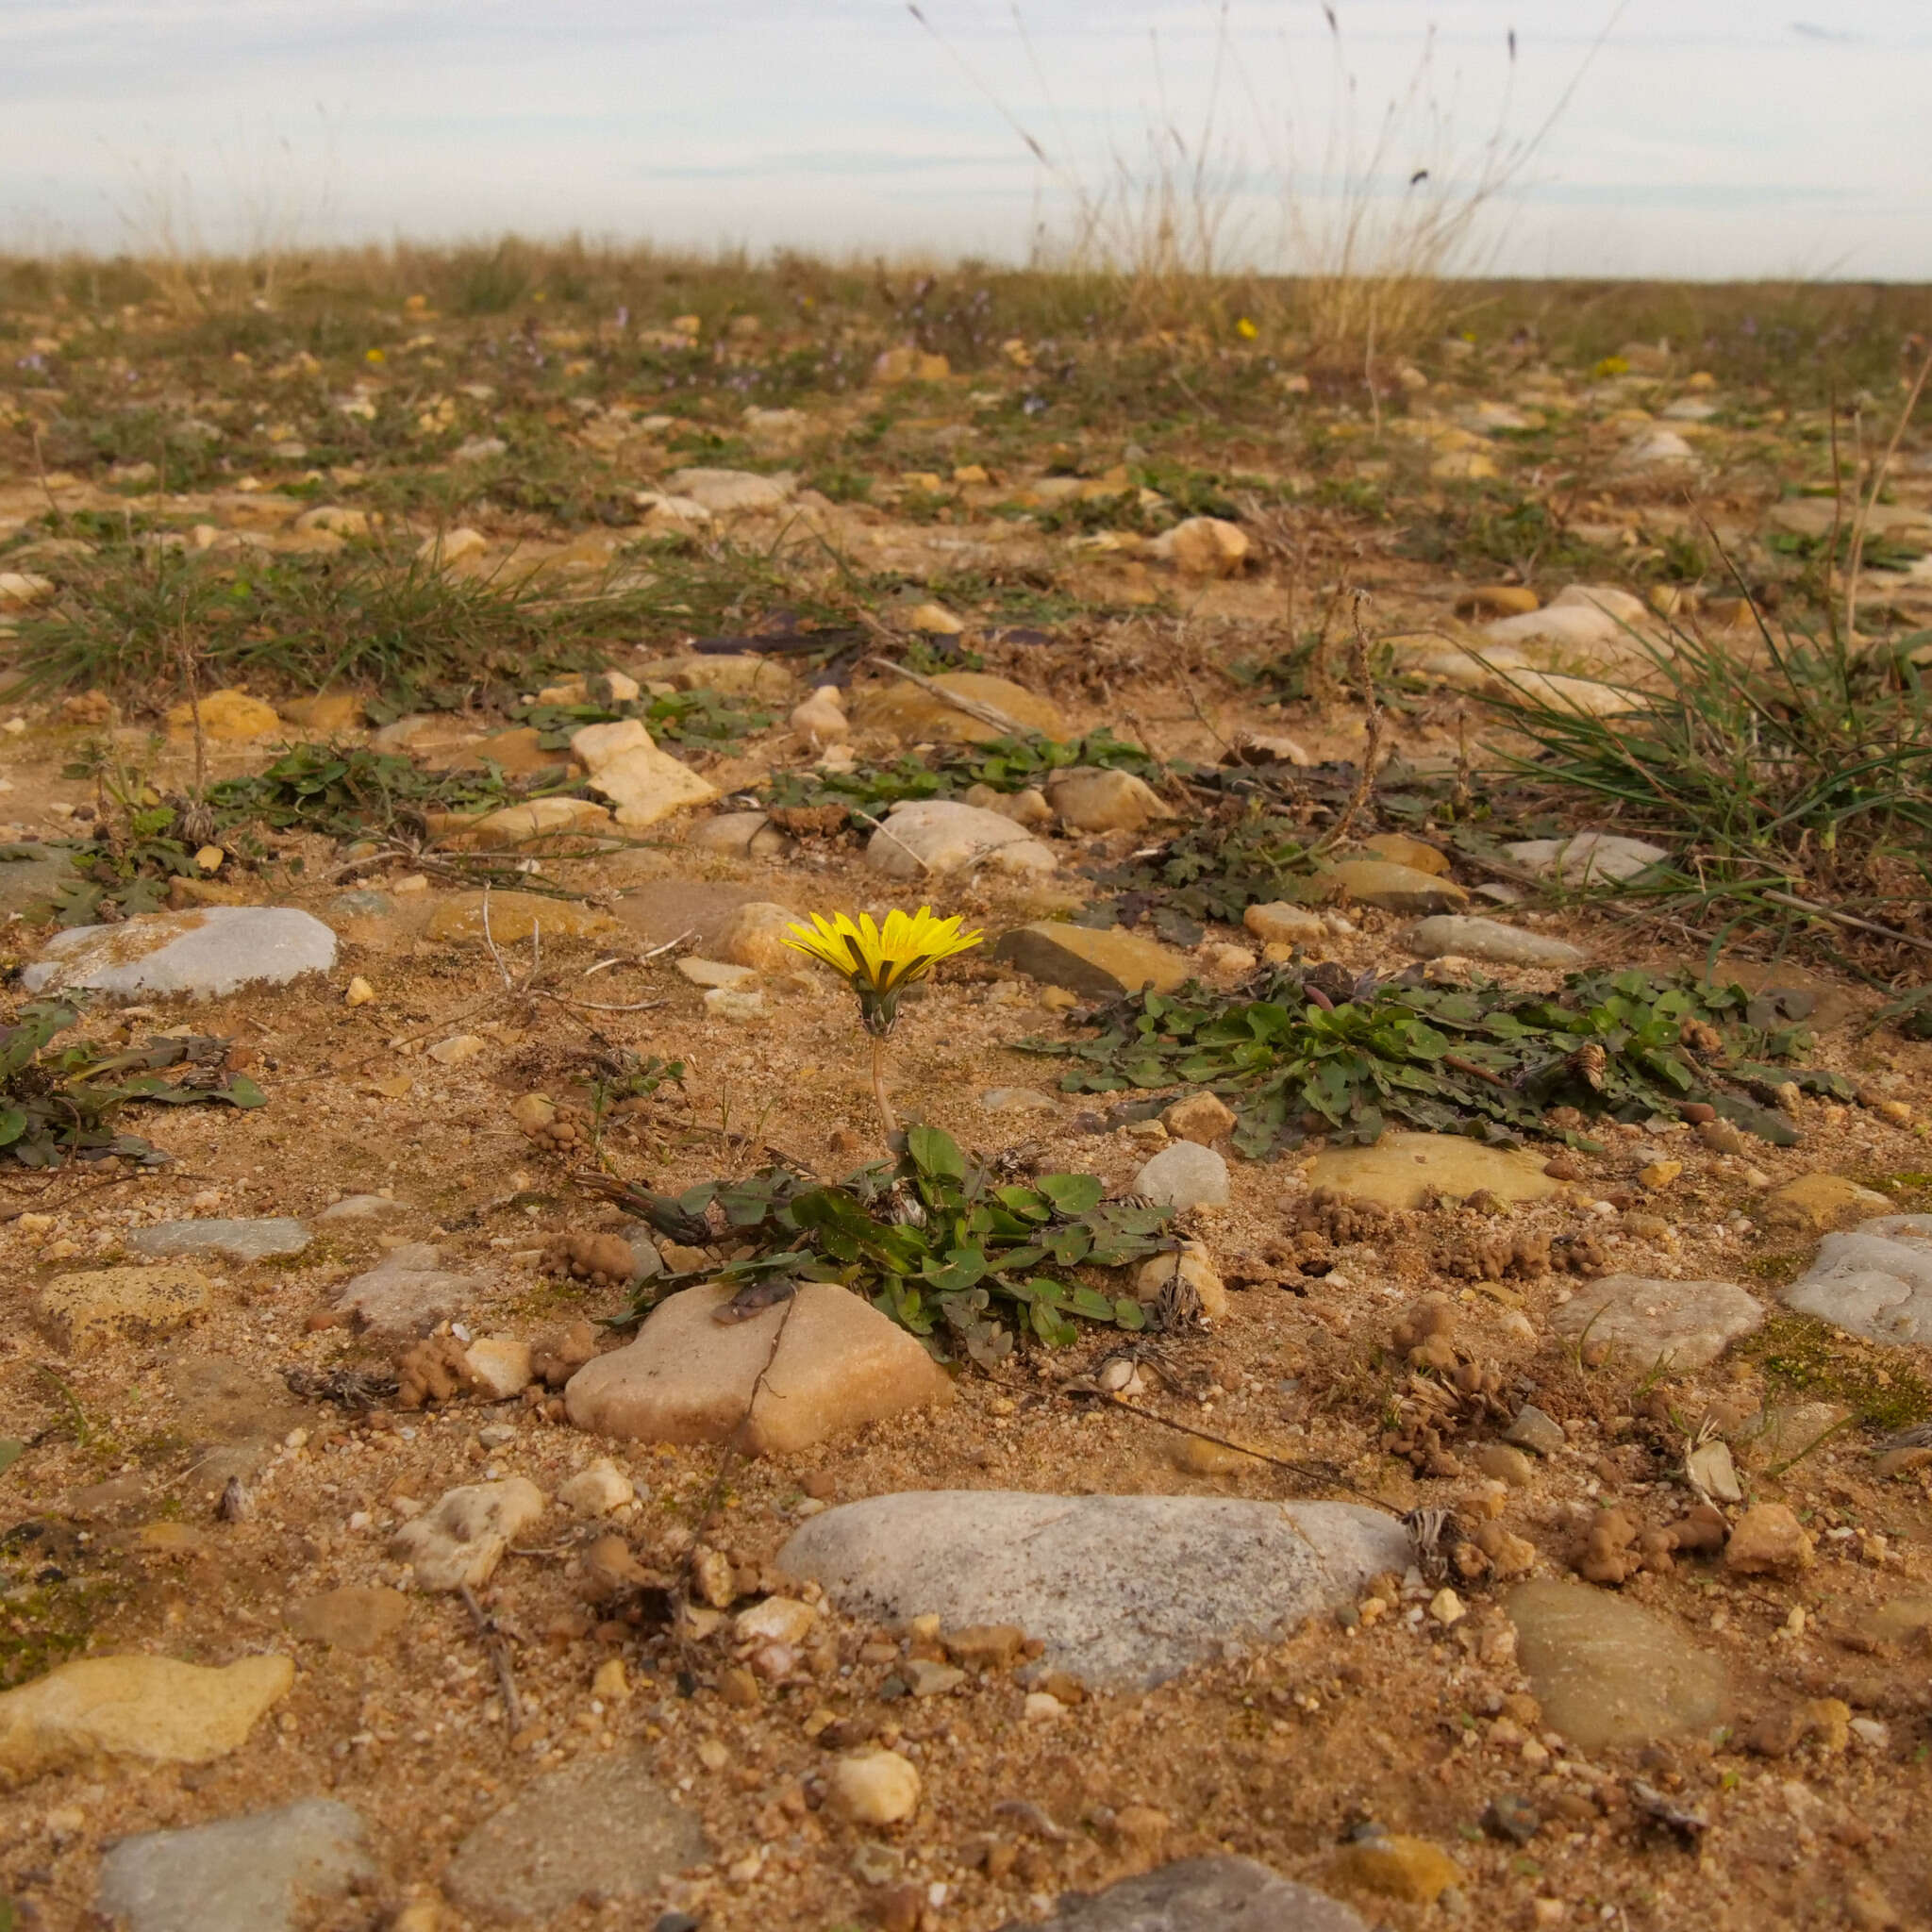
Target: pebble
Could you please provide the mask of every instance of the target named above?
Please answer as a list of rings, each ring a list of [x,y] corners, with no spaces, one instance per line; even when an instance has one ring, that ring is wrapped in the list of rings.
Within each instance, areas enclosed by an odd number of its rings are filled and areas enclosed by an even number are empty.
[[[827,1774],[827,1804],[835,1814],[856,1824],[878,1826],[895,1824],[910,1817],[919,1806],[923,1784],[917,1768],[898,1752],[881,1747],[869,1747],[845,1754],[834,1761]]]
[[[1686,1457],[1685,1473],[1691,1485],[1709,1500],[1719,1503],[1735,1504],[1742,1501],[1742,1492],[1730,1448],[1722,1439],[1713,1439],[1692,1448]]]
[[[371,1220],[409,1211],[406,1205],[387,1195],[364,1193],[346,1196],[325,1208],[318,1218],[325,1222]]]
[[[1174,1138],[1209,1147],[1227,1136],[1237,1124],[1237,1116],[1216,1095],[1203,1092],[1191,1095],[1167,1108],[1159,1118]]]
[[[1151,1687],[1221,1653],[1224,1643],[1250,1644],[1355,1600],[1373,1575],[1409,1567],[1408,1535],[1391,1516],[1356,1505],[1253,1502],[1211,1496],[1106,1495],[1061,1497],[1009,1491],[941,1491],[880,1496],[827,1510],[795,1530],[777,1559],[786,1574],[818,1579],[837,1604],[854,1614],[904,1619],[940,1603],[961,1624],[1015,1625],[1045,1645],[1045,1663],[1096,1688]]]
[[[1541,1817],[1527,1801],[1512,1793],[1503,1791],[1495,1796],[1485,1810],[1482,1822],[1484,1826],[1491,1835],[1523,1845],[1528,1844],[1541,1827]]]
[[[313,1239],[304,1222],[291,1218],[236,1219],[212,1218],[201,1220],[171,1220],[133,1230],[126,1239],[126,1246],[147,1257],[165,1257],[200,1252],[215,1252],[236,1261],[250,1261],[302,1253]]]
[[[727,469],[698,466],[676,469],[666,478],[670,492],[695,502],[713,516],[750,512],[772,512],[782,508],[793,494],[794,483],[789,475],[771,475]]]
[[[1470,892],[1453,880],[1383,858],[1340,859],[1323,867],[1315,875],[1316,882],[1324,886],[1330,898],[1341,899],[1400,915],[1422,916],[1457,912],[1469,904]]]
[[[1797,1177],[1768,1191],[1755,1213],[1767,1228],[1819,1236],[1853,1221],[1869,1221],[1872,1216],[1891,1219],[1893,1205],[1888,1197],[1839,1174],[1812,1174]]]
[[[1815,1541],[1786,1505],[1762,1502],[1744,1511],[1734,1522],[1724,1557],[1725,1569],[1741,1574],[1795,1574],[1809,1568],[1815,1559]]]
[[[1136,1275],[1135,1295],[1143,1304],[1153,1304],[1176,1282],[1191,1292],[1203,1316],[1211,1322],[1226,1318],[1230,1307],[1228,1291],[1206,1247],[1197,1241],[1187,1241],[1175,1252],[1157,1256],[1141,1265]]]
[[[56,1276],[43,1287],[33,1305],[36,1322],[56,1346],[70,1356],[89,1356],[115,1340],[146,1338],[175,1332],[202,1319],[212,1307],[212,1285],[205,1275],[186,1265],[167,1264],[79,1271]]]
[[[1506,1443],[1491,1442],[1481,1444],[1470,1453],[1467,1458],[1478,1474],[1503,1482],[1513,1488],[1527,1488],[1533,1479],[1534,1468],[1528,1457],[1518,1447]]]
[[[403,1524],[392,1541],[394,1555],[412,1565],[418,1588],[438,1591],[481,1587],[494,1572],[511,1541],[540,1519],[546,1506],[542,1492],[529,1480],[522,1477],[458,1487],[446,1491],[426,1512]]]
[[[1287,902],[1268,902],[1248,907],[1243,916],[1243,928],[1264,944],[1279,944],[1288,946],[1320,941],[1326,936],[1327,928],[1321,914],[1308,908]]]
[[[1115,927],[1092,928],[1054,921],[1021,926],[1003,935],[991,949],[991,958],[1010,964],[1033,979],[1093,1000],[1108,1000],[1152,986],[1158,992],[1174,991],[1191,976],[1192,966],[1186,957],[1155,941]]]
[[[711,1283],[684,1290],[658,1306],[627,1346],[595,1357],[573,1376],[564,1392],[571,1420],[578,1428],[623,1439],[682,1443],[735,1441],[746,1454],[785,1453],[903,1410],[950,1402],[953,1386],[915,1339],[854,1293],[834,1283],[804,1283],[792,1298],[739,1323],[719,1323],[713,1313],[732,1298],[731,1288]]]
[[[1048,804],[1067,827],[1076,832],[1135,831],[1157,820],[1173,817],[1172,810],[1143,779],[1125,771],[1071,766],[1054,774],[1046,782],[1045,794]]]
[[[908,745],[927,742],[985,742],[1005,734],[1000,728],[947,704],[944,693],[953,692],[990,707],[1050,739],[1064,740],[1071,736],[1068,721],[1058,706],[1011,680],[983,673],[947,672],[930,680],[933,691],[898,679],[861,692],[854,708],[854,724],[862,730],[885,730]]]
[[[1886,1215],[1865,1222],[1850,1232],[1825,1234],[1807,1271],[1782,1292],[1786,1307],[1815,1316],[1850,1334],[1894,1345],[1932,1340],[1932,1215]]]
[[[1256,1860],[1229,1854],[1175,1860],[1143,1874],[1123,1878],[1095,1894],[1065,1893],[1048,1918],[1009,1922],[1001,1932],[1368,1932],[1363,1921],[1351,1907],[1321,1891],[1284,1878]]]
[[[467,1378],[475,1392],[486,1400],[504,1401],[518,1396],[532,1379],[531,1346],[525,1340],[506,1336],[482,1337],[467,1345],[464,1356]]]
[[[102,1858],[96,1906],[102,1916],[125,1924],[129,1932],[292,1932],[300,1907],[374,1885],[379,1874],[367,1850],[364,1823],[353,1808],[333,1799],[308,1798],[282,1807],[187,1829],[155,1831],[122,1839]]]
[[[1459,1199],[1485,1191],[1507,1202],[1537,1201],[1557,1193],[1559,1184],[1543,1173],[1544,1156],[1487,1146],[1460,1136],[1400,1132],[1384,1134],[1374,1145],[1330,1148],[1316,1156],[1307,1172],[1308,1186],[1333,1190],[1348,1200],[1407,1210],[1420,1207],[1432,1192]]]
[[[1517,1633],[1517,1657],[1550,1726],[1584,1751],[1647,1743],[1687,1732],[1707,1730],[1724,1708],[1727,1681],[1722,1660],[1696,1648],[1671,1622],[1604,1589],[1580,1583],[1533,1582],[1519,1586],[1504,1602]]]
[[[1404,933],[1402,942],[1410,953],[1421,958],[1461,957],[1520,966],[1568,970],[1582,966],[1590,957],[1583,949],[1550,936],[1529,932],[1499,922],[1474,916],[1443,915],[1422,920]]]
[[[195,998],[222,997],[250,984],[285,984],[311,972],[326,972],[336,963],[335,933],[309,914],[289,908],[210,906],[181,912],[142,914],[114,925],[73,927],[46,941],[41,959],[22,971],[22,984],[31,992],[84,988],[121,996],[183,993]]]
[[[563,1483],[556,1492],[558,1503],[578,1516],[593,1518],[606,1515],[635,1499],[635,1483],[608,1457],[596,1460]]]
[[[647,1757],[613,1753],[593,1755],[535,1779],[459,1842],[442,1878],[445,1891],[460,1910],[490,1922],[552,1921],[589,1895],[636,1909],[660,1890],[665,1880],[706,1857],[705,1840],[695,1814],[675,1805],[657,1782]]]
[[[1023,1087],[1000,1087],[987,1090],[979,1095],[979,1106],[988,1112],[1006,1113],[1039,1111],[1057,1111],[1059,1104],[1052,1096],[1037,1089]]]
[[[0,1696],[0,1772],[21,1780],[56,1770],[87,1769],[107,1758],[130,1757],[156,1763],[208,1764],[240,1748],[259,1717],[287,1692],[295,1679],[291,1660],[277,1655],[248,1656],[222,1668],[208,1668],[161,1657],[121,1655],[71,1661]]]
[[[1216,1151],[1190,1141],[1177,1141],[1161,1149],[1141,1166],[1131,1184],[1130,1191],[1181,1210],[1228,1205],[1230,1178],[1226,1160]]]
[[[1446,1890],[1460,1883],[1464,1876],[1460,1867],[1437,1846],[1424,1840],[1396,1835],[1362,1836],[1341,1849],[1327,1863],[1326,1871],[1333,1877],[1385,1897],[1424,1905],[1433,1905]]]
[[[1606,1343],[1627,1353],[1641,1373],[1661,1364],[1678,1371],[1705,1366],[1715,1360],[1732,1341],[1760,1327],[1767,1312],[1753,1295],[1735,1283],[1718,1280],[1667,1280],[1619,1274],[1598,1278],[1551,1312],[1550,1326],[1561,1337]]]

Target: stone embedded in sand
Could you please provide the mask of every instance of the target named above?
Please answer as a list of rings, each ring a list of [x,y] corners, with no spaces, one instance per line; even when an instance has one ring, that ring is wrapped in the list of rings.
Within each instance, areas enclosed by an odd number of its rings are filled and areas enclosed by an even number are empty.
[[[914,880],[986,865],[995,871],[1033,878],[1053,871],[1058,862],[1053,850],[1004,814],[953,800],[911,800],[893,805],[884,824],[874,831],[866,848],[866,864],[888,876]]]
[[[579,798],[543,797],[503,808],[473,821],[462,831],[467,843],[485,849],[511,848],[566,837],[591,835],[609,831],[611,814],[592,802]]]
[[[1067,719],[1056,704],[1004,677],[971,672],[944,673],[929,681],[936,691],[899,680],[861,693],[854,708],[853,722],[858,729],[889,732],[903,743],[936,742],[986,742],[1007,734],[1007,730],[948,705],[941,693],[951,691],[1001,713],[1023,727],[1060,741],[1068,736]]]
[[[176,1330],[202,1319],[212,1304],[211,1283],[196,1270],[185,1265],[119,1267],[73,1273],[55,1277],[43,1287],[33,1305],[37,1323],[59,1349],[70,1355],[87,1355],[116,1339],[146,1339]]]
[[[488,893],[488,937],[499,946],[526,943],[539,928],[545,939],[591,937],[617,931],[617,923],[610,915],[575,901],[557,899],[538,894],[511,891]],[[485,894],[479,891],[454,892],[440,899],[425,927],[426,938],[444,941],[466,941],[481,943],[485,938]]]
[[[1173,564],[1182,575],[1198,577],[1223,577],[1238,574],[1251,550],[1249,539],[1239,525],[1227,520],[1207,516],[1189,517],[1157,538],[1147,546],[1153,555]]]
[[[1243,915],[1243,928],[1264,944],[1291,945],[1320,941],[1327,937],[1327,929],[1319,912],[1287,902],[1271,902],[1249,906]]]
[[[201,735],[206,739],[224,741],[250,741],[283,732],[283,723],[273,707],[236,689],[220,689],[207,693],[194,706],[185,702],[172,707],[167,713],[167,724],[176,734],[192,734],[198,711]]]
[[[790,475],[769,475],[723,468],[687,467],[676,470],[666,479],[671,492],[692,500],[713,516],[741,513],[768,513],[781,509],[791,497],[794,485]]]
[[[1589,957],[1582,949],[1564,941],[1480,917],[1441,915],[1422,920],[1401,936],[1405,948],[1422,959],[1458,957],[1519,966],[1567,969],[1582,966]]]
[[[1329,1858],[1324,1872],[1335,1880],[1382,1896],[1427,1906],[1434,1903],[1449,1887],[1462,1885],[1467,1875],[1441,1848],[1424,1840],[1395,1834],[1360,1837],[1341,1848]]]
[[[1645,1372],[1659,1364],[1680,1371],[1706,1365],[1717,1358],[1731,1341],[1755,1331],[1764,1322],[1766,1311],[1754,1296],[1735,1283],[1714,1280],[1665,1280],[1621,1274],[1597,1278],[1551,1312],[1552,1330],[1566,1338],[1607,1343],[1626,1353]]]
[[[541,1517],[546,1505],[542,1492],[525,1477],[458,1487],[445,1492],[430,1509],[403,1524],[391,1541],[395,1555],[412,1565],[418,1586],[426,1591],[455,1591],[462,1587],[479,1588],[493,1573],[510,1541]]]
[[[1457,1199],[1485,1191],[1508,1203],[1541,1200],[1557,1192],[1559,1184],[1542,1173],[1542,1158],[1523,1151],[1496,1148],[1458,1136],[1387,1131],[1374,1145],[1330,1148],[1316,1156],[1307,1174],[1310,1188],[1327,1188],[1353,1201],[1403,1209],[1420,1208],[1432,1192]]]
[[[693,821],[686,835],[686,842],[698,850],[715,852],[738,858],[779,858],[790,849],[791,839],[771,823],[767,814],[761,811],[731,811]]]
[[[1845,1332],[1877,1341],[1897,1344],[1932,1340],[1932,1215],[1885,1215],[1867,1221],[1849,1232],[1825,1234],[1807,1271],[1781,1293],[1786,1307],[1820,1318]]]
[[[1140,1168],[1129,1191],[1177,1209],[1225,1206],[1229,1198],[1229,1171],[1225,1159],[1212,1148],[1183,1138],[1159,1150]]]
[[[896,1493],[838,1507],[810,1519],[785,1543],[777,1564],[789,1575],[818,1580],[845,1614],[891,1623],[930,1612],[954,1624],[1013,1624],[1045,1645],[1044,1662],[1099,1689],[1147,1688],[1224,1655],[1224,1645],[1251,1646],[1276,1641],[1304,1619],[1351,1602],[1374,1574],[1407,1569],[1414,1557],[1408,1534],[1394,1518],[1366,1507],[1330,1503],[1285,1505],[1201,1496],[1102,1495],[1065,1497],[1017,1492],[953,1491]]]
[[[1815,1557],[1815,1541],[1787,1505],[1762,1502],[1743,1511],[1734,1523],[1723,1556],[1725,1569],[1741,1574],[1795,1574],[1810,1567]]]
[[[1151,985],[1158,993],[1174,991],[1193,974],[1193,962],[1173,949],[1118,927],[1091,928],[1060,922],[1041,922],[1007,932],[991,947],[990,958],[1010,964],[1033,978],[1095,1000],[1111,999]]]
[[[152,1656],[112,1656],[75,1660],[0,1696],[0,1778],[24,1780],[50,1771],[91,1768],[106,1758],[131,1757],[156,1763],[207,1764],[241,1747],[258,1719],[291,1687],[294,1668],[285,1656],[246,1657],[224,1668],[208,1668]]]
[[[1453,608],[1457,617],[1498,619],[1532,613],[1540,608],[1541,601],[1536,591],[1521,585],[1479,585],[1458,593]]]
[[[578,1427],[610,1437],[671,1442],[736,1442],[747,1454],[786,1453],[892,1413],[952,1400],[951,1384],[916,1340],[853,1292],[831,1283],[804,1283],[791,1299],[740,1323],[720,1323],[714,1312],[731,1299],[732,1289],[714,1283],[679,1291],[655,1308],[630,1344],[597,1357],[577,1372],[565,1390],[570,1419]]]
[[[488,1278],[456,1273],[441,1267],[440,1251],[430,1243],[412,1242],[394,1249],[376,1266],[351,1279],[338,1293],[333,1307],[353,1316],[380,1335],[401,1338],[425,1335],[440,1322],[460,1315],[475,1296],[491,1288]]]
[[[1505,854],[1511,861],[1537,874],[1573,886],[1603,880],[1627,880],[1671,857],[1669,852],[1647,842],[1620,835],[1584,832],[1563,839],[1521,841],[1505,846]]]
[[[898,1752],[874,1745],[849,1752],[834,1761],[827,1774],[827,1804],[835,1815],[860,1825],[882,1826],[900,1823],[912,1815],[921,1800],[922,1781],[917,1768]]]
[[[1120,770],[1072,766],[1051,775],[1046,782],[1045,796],[1053,810],[1070,829],[1085,832],[1139,829],[1155,820],[1173,817],[1172,810],[1144,780],[1133,774]]]
[[[1175,1861],[1141,1875],[1122,1878],[1096,1894],[1063,1893],[1054,1913],[1045,1920],[1012,1921],[1000,1932],[1367,1932],[1363,1922],[1350,1907],[1320,1891],[1283,1878],[1257,1861],[1239,1856],[1220,1855]]]
[[[10,571],[0,571],[0,610],[25,608],[52,598],[57,587],[52,580],[35,574]]]
[[[30,992],[86,988],[120,996],[186,993],[198,998],[226,995],[248,984],[284,984],[308,973],[327,971],[335,962],[337,944],[333,931],[308,914],[291,908],[213,906],[187,911],[143,914],[113,925],[75,927],[54,935],[42,947],[41,959],[24,970],[21,982]]]
[[[397,1591],[380,1587],[347,1586],[292,1602],[284,1612],[284,1624],[292,1635],[357,1655],[368,1655],[376,1652],[408,1618],[408,1599]]]
[[[801,914],[792,908],[774,902],[751,901],[738,908],[727,917],[716,941],[717,956],[724,961],[764,973],[803,971],[808,964],[808,957],[787,942],[791,926],[804,922]]]
[[[1470,893],[1455,881],[1386,859],[1343,859],[1324,866],[1314,876],[1328,897],[1399,914],[1424,915],[1457,911],[1469,903]]]
[[[685,808],[717,798],[718,788],[684,763],[654,746],[638,746],[608,760],[593,771],[589,781],[591,788],[612,802],[616,824],[634,830],[655,824]]]
[[[625,1923],[650,1924],[650,1914],[638,1914],[667,1878],[706,1857],[706,1843],[695,1809],[683,1808],[658,1784],[648,1758],[628,1753],[591,1754],[563,1768],[537,1777],[460,1841],[442,1878],[444,1889],[461,1911],[491,1923],[552,1922],[589,1896],[629,1907]]]
[[[136,1252],[155,1258],[212,1251],[236,1261],[251,1261],[302,1253],[313,1238],[304,1223],[291,1217],[252,1219],[209,1218],[166,1221],[130,1231],[125,1244]]]
[[[1822,1234],[1856,1222],[1890,1215],[1894,1205],[1889,1197],[1840,1174],[1811,1174],[1796,1177],[1767,1192],[1762,1198],[1757,1217],[1767,1227],[1798,1233]]]
[[[366,1848],[364,1823],[351,1807],[333,1799],[310,1798],[278,1808],[186,1829],[151,1831],[120,1840],[101,1859],[97,1912],[134,1932],[292,1932],[301,1907],[373,1885],[379,1874]]]
[[[1531,1582],[1511,1592],[1504,1605],[1517,1630],[1517,1655],[1550,1725],[1584,1751],[1645,1743],[1681,1733],[1707,1729],[1719,1718],[1726,1697],[1726,1675],[1721,1660],[1692,1645],[1675,1625],[1608,1591],[1575,1583]]]

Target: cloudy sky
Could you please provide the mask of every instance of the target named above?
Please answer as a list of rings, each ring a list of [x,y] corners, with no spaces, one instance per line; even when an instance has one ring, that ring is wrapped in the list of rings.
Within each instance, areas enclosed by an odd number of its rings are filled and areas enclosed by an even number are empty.
[[[1143,165],[1149,128],[1169,125],[1212,155],[1230,251],[1278,259],[1291,209],[1304,235],[1332,226],[1350,163],[1368,178],[1367,205],[1386,213],[1424,166],[1430,191],[1467,180],[1498,128],[1513,142],[1556,120],[1492,210],[1486,258],[1507,272],[1674,275],[1824,275],[1932,280],[1932,7],[1923,0],[1335,0],[1339,41],[1314,0],[923,0],[926,25],[891,0],[0,0],[0,247],[152,245],[165,224],[188,245],[567,232],[686,244],[1020,257],[1040,225],[1064,238],[1080,193]]]

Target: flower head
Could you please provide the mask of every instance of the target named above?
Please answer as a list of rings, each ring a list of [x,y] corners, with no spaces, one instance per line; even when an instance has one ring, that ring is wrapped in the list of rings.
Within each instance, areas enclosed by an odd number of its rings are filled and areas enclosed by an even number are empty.
[[[1258,337],[1259,330],[1257,325],[1248,317],[1242,315],[1235,324],[1235,332],[1244,340],[1252,341]]]
[[[907,986],[926,976],[937,963],[981,942],[983,934],[959,932],[960,917],[938,918],[924,906],[914,914],[892,910],[880,929],[869,915],[837,914],[833,920],[813,913],[810,924],[794,924],[786,934],[786,943],[823,961],[847,979],[858,997],[864,1025],[882,1038],[896,1021],[898,997]]]

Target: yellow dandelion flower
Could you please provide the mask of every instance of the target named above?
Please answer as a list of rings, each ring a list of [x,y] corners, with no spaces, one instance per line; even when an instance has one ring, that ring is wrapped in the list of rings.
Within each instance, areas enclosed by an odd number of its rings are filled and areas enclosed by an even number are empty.
[[[1237,334],[1246,341],[1254,341],[1258,337],[1259,331],[1255,322],[1246,316],[1242,316],[1236,321],[1235,327]]]
[[[882,1038],[895,1022],[898,997],[907,986],[925,977],[939,962],[980,943],[984,934],[960,932],[960,917],[938,918],[924,906],[912,915],[894,909],[880,928],[869,915],[811,916],[809,925],[795,923],[787,932],[785,943],[824,962],[846,979],[858,997],[862,1019],[868,1030]]]

